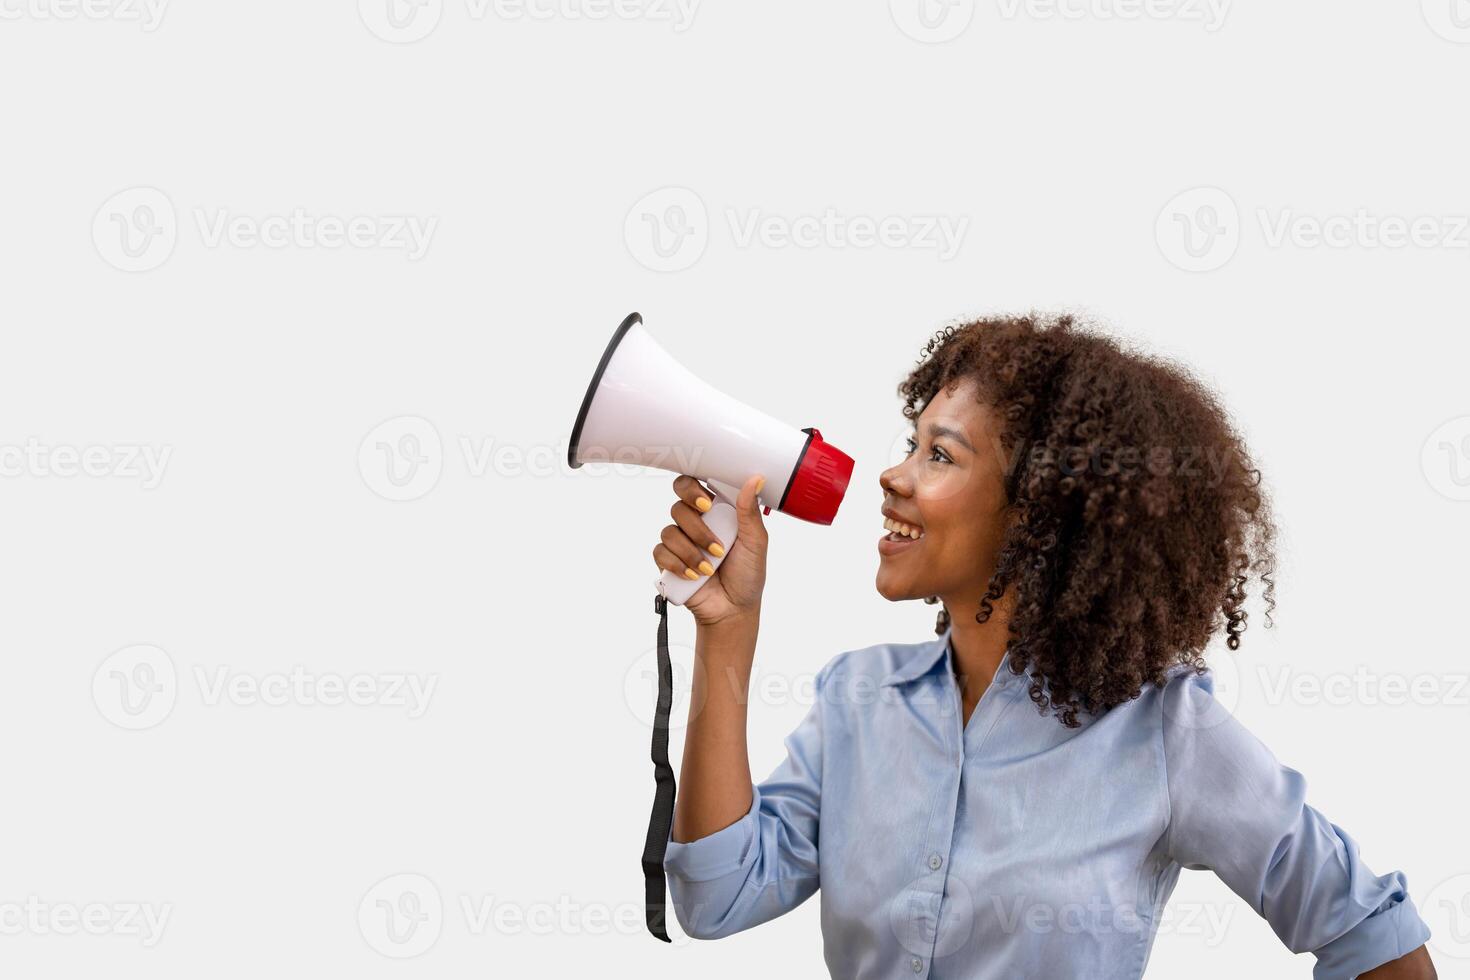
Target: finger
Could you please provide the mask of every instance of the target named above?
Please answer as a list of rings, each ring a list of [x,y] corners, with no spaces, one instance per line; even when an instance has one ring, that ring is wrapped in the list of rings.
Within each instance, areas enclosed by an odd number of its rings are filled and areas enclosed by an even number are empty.
[[[708,512],[712,506],[712,494],[697,479],[688,475],[679,475],[673,483],[673,487],[680,500],[701,513]]]
[[[676,501],[671,508],[671,515],[680,529],[698,547],[717,557],[723,557],[725,550],[723,543],[715,536],[699,513],[684,501]],[[703,561],[702,554],[699,561]]]
[[[677,577],[691,578],[691,570],[671,551],[664,544],[660,543],[653,548],[653,556],[655,563],[661,570],[670,572]],[[693,578],[697,579],[699,574],[693,573]]]
[[[736,506],[738,526],[738,535],[742,536],[748,534],[756,536],[753,540],[763,540],[766,533],[758,495],[765,483],[765,477],[756,474],[745,481],[738,496]]]
[[[661,546],[666,549],[679,566],[668,569],[687,578],[699,578],[699,567],[704,558],[679,528],[670,524],[663,529],[660,540]],[[693,572],[692,577],[688,572]]]
[[[713,574],[714,569],[691,539],[678,526],[670,525],[664,528],[661,535],[661,541],[686,567],[704,575]]]

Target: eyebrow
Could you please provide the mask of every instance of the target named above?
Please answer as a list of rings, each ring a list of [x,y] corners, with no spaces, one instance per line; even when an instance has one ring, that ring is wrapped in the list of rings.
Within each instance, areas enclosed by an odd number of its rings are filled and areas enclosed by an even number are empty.
[[[925,423],[931,438],[950,437],[972,453],[975,451],[962,432],[950,427],[937,423]]]

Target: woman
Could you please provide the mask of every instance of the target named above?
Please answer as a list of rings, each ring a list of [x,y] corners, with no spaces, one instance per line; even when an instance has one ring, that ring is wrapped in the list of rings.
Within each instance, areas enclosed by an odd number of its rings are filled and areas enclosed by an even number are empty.
[[[942,601],[937,640],[845,651],[818,672],[815,705],[786,741],[787,759],[759,786],[752,783],[745,744],[746,692],[758,631],[767,544],[754,477],[741,489],[739,535],[711,582],[686,605],[697,621],[696,664],[678,802],[665,864],[677,916],[690,936],[717,939],[790,911],[821,887],[826,962],[834,977],[1039,978],[1142,976],[1161,914],[1183,867],[1212,869],[1295,951],[1316,954],[1315,977],[1434,978],[1424,943],[1428,936],[1399,873],[1376,877],[1359,860],[1357,843],[1305,802],[1303,777],[1280,764],[1216,700],[1200,653],[1220,629],[1234,651],[1246,626],[1247,583],[1259,579],[1270,625],[1274,532],[1256,468],[1215,398],[1180,368],[1130,352],[1064,318],[985,319],[937,333],[899,390],[915,429],[906,458],[881,474],[883,524],[876,588],[886,599]],[[708,575],[699,548],[722,553],[700,516],[711,504],[697,480],[678,477],[673,517],[653,555],[660,569]]]

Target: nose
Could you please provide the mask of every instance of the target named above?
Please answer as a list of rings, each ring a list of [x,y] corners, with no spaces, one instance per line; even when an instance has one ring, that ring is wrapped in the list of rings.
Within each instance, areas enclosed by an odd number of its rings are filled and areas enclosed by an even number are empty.
[[[912,492],[911,482],[907,476],[904,464],[902,462],[881,472],[879,476],[880,488],[887,493],[905,497],[910,496]]]

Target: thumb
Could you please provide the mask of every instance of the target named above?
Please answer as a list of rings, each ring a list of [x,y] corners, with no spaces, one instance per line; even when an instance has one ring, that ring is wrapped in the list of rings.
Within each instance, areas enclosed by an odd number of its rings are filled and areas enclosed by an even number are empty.
[[[738,526],[738,536],[749,534],[758,535],[757,540],[764,536],[765,530],[758,494],[765,484],[765,478],[759,475],[749,477],[742,487],[736,502],[736,507]]]

